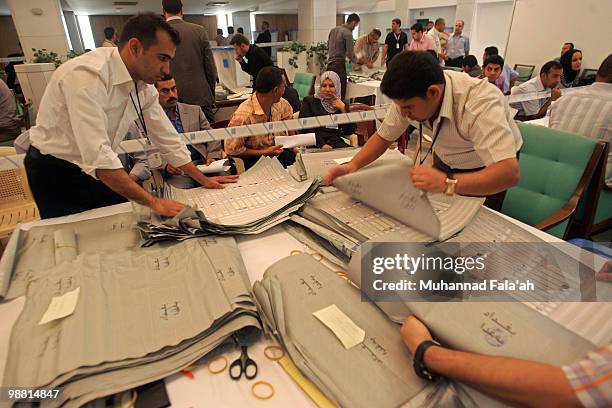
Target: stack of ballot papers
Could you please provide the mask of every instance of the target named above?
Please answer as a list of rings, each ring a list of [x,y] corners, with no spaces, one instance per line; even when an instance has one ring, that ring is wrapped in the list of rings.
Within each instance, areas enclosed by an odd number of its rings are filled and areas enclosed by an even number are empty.
[[[275,145],[281,145],[285,148],[290,148],[306,146],[316,146],[316,138],[315,133],[307,133],[303,134],[300,134],[288,136],[275,136]]]
[[[398,407],[408,402],[419,393],[430,393],[433,387],[416,375],[412,367],[412,358],[401,339],[398,326],[392,323],[373,303],[363,302],[359,291],[309,255],[301,254],[284,258],[268,268],[261,281],[255,282],[253,292],[260,307],[263,323],[284,346],[289,356],[302,373],[316,385],[328,398],[341,407]]]
[[[480,198],[426,194],[412,185],[409,176],[411,162],[406,156],[400,155],[398,159],[393,159],[377,161],[354,173],[339,177],[333,182],[339,191],[320,194],[309,201],[298,213],[291,216],[291,220],[309,229],[329,242],[349,258],[361,244],[386,232],[400,232],[406,242],[429,242],[446,240],[463,229],[473,218],[481,207],[484,200]]]
[[[24,309],[12,329],[3,386],[13,388],[62,388],[58,399],[44,402],[49,407],[78,407],[92,400],[164,378],[189,366],[216,348],[233,345],[239,337],[241,344],[250,344],[258,339],[261,327],[244,265],[235,241],[230,237],[207,237],[165,246],[119,250],[111,252],[63,253],[63,260],[28,282]],[[70,237],[71,231],[65,224],[61,234],[64,244],[78,242],[78,237]],[[34,246],[44,247],[38,242]]]
[[[237,183],[226,184],[224,189],[207,189],[203,188],[181,189],[166,185],[164,189],[165,196],[190,206],[172,219],[161,222],[153,220],[140,221],[138,225],[144,237],[146,246],[162,241],[173,240],[182,240],[198,236],[233,234],[257,234],[289,219],[290,214],[296,211],[311,197],[315,194],[319,185],[319,180],[297,181],[282,167],[277,158],[262,157],[254,166],[241,175]]]

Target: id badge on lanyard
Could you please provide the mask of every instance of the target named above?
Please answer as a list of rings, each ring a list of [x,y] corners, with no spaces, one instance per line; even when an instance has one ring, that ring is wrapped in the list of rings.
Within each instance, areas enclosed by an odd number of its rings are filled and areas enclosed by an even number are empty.
[[[147,162],[150,169],[157,169],[162,167],[163,163],[162,157],[158,147],[152,145],[149,139],[147,139],[145,145],[145,153],[147,158]]]

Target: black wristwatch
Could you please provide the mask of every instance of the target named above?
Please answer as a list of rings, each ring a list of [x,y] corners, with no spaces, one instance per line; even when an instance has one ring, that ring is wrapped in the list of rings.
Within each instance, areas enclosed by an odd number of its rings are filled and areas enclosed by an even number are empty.
[[[424,363],[423,359],[425,352],[429,347],[434,346],[440,346],[440,344],[433,340],[426,340],[421,343],[416,349],[413,362],[413,366],[416,374],[420,377],[429,381],[436,381],[440,376],[436,374],[427,369]]]

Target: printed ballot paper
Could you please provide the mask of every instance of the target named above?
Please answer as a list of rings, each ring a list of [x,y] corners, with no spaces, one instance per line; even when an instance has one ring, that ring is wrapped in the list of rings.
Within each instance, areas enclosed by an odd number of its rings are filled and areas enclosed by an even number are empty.
[[[226,164],[228,163],[228,159],[220,159],[222,160],[217,160],[212,163],[208,165],[197,165],[198,170],[205,174],[210,174],[224,172],[228,171],[230,168],[230,166]]]
[[[305,134],[302,134],[290,136],[275,136],[275,145],[281,145],[285,148],[290,148],[304,146],[312,146],[316,145],[316,138],[314,133],[309,133]]]

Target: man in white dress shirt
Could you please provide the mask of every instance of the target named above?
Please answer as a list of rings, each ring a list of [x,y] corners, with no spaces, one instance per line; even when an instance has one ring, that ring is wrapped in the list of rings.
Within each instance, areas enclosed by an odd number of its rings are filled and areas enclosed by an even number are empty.
[[[500,211],[507,188],[515,185],[520,180],[517,153],[522,145],[520,131],[514,122],[507,102],[501,92],[487,82],[472,78],[462,72],[444,71],[428,51],[408,51],[396,56],[381,82],[381,91],[393,101],[382,124],[361,150],[349,163],[332,168],[326,177],[326,182],[330,183],[336,177],[356,171],[376,159],[411,126],[431,136],[432,144],[430,148],[418,149],[419,154],[409,176],[415,187],[427,192],[486,197],[485,206]],[[423,165],[431,152],[433,157],[433,166]]]
[[[152,146],[147,153],[153,159],[157,159],[152,149],[157,148],[163,160],[180,169],[203,186],[211,188],[223,188],[222,183],[235,181],[235,177],[206,178],[193,164],[187,147],[172,125],[158,102],[158,94],[152,84],[169,73],[169,65],[180,39],[176,31],[160,17],[149,12],[131,18],[123,29],[118,48],[100,48],[62,64],[54,74],[45,91],[37,118],[37,125],[30,129],[31,146],[24,161],[30,186],[42,218],[56,217],[131,200],[149,207],[160,215],[174,216],[183,208],[183,204],[151,195],[128,176],[116,152],[130,125],[135,122],[148,137]]]

